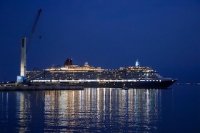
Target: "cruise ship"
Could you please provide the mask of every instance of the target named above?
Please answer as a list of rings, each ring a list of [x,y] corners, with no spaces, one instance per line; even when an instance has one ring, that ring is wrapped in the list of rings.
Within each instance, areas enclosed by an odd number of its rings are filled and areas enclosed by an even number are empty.
[[[83,65],[82,66],[78,65],[74,65],[72,59],[68,58],[62,67],[51,67],[43,70],[39,70],[27,71],[27,74],[26,72],[28,82],[36,85],[37,84],[54,85],[56,84],[66,86],[70,86],[93,87],[116,88],[167,88],[175,82],[177,80],[170,78],[165,78],[159,75],[156,71],[149,67],[140,66],[139,61],[137,60],[134,66],[125,67],[121,67],[117,69],[104,69],[100,67],[94,67],[88,64],[87,62]]]

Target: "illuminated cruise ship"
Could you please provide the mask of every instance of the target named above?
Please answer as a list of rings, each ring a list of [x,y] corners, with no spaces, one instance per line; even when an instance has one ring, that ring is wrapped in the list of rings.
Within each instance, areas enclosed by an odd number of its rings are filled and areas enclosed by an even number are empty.
[[[72,86],[93,87],[99,87],[120,88],[166,88],[173,84],[176,80],[169,78],[165,78],[159,75],[156,71],[149,67],[146,67],[140,66],[138,61],[136,61],[135,66],[125,67],[121,67],[117,69],[104,69],[100,67],[95,67],[91,66],[86,62],[83,66],[75,65],[73,64],[72,59],[67,59],[65,62],[63,67],[53,67],[49,68],[39,71],[27,71],[27,78],[30,83],[39,84],[47,84],[51,85],[52,84],[56,84],[65,86]]]

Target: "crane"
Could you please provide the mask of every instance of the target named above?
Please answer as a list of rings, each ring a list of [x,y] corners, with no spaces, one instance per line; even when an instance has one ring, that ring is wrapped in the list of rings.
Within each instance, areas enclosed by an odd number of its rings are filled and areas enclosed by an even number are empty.
[[[20,70],[20,76],[17,76],[17,83],[25,83],[26,81],[26,55],[27,53],[26,48],[27,42],[27,38],[26,36],[22,38],[21,45],[21,55]],[[42,12],[42,9],[39,9],[38,11],[32,27],[29,37],[29,44],[31,44],[32,38],[36,28],[38,22]]]
[[[42,9],[39,9],[38,11],[35,19],[30,33],[29,39],[29,43],[30,45],[34,32],[35,34],[36,27],[37,25],[42,12]]]

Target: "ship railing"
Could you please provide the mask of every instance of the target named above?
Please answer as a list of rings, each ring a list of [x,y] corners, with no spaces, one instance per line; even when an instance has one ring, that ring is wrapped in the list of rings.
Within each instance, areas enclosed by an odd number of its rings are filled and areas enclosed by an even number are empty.
[[[79,82],[77,83],[81,82],[79,83],[84,82],[161,82],[161,80],[155,79],[157,80],[151,79],[153,80],[149,79],[129,79],[113,80],[97,79],[80,79],[76,80],[73,79],[69,80],[31,80],[31,82],[39,82],[54,83],[59,83],[63,82],[62,83],[66,82],[67,84],[67,82],[70,83],[75,83]]]

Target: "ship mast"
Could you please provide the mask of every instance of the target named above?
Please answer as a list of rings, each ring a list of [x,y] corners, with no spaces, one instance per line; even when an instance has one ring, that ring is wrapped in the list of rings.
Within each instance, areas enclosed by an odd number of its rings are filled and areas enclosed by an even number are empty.
[[[139,67],[140,65],[139,60],[138,62],[138,58],[135,63],[135,67]]]

